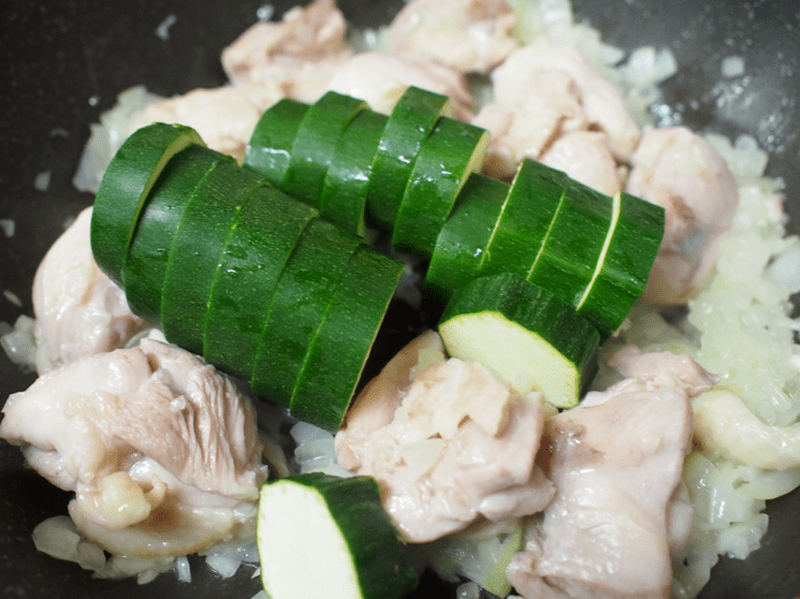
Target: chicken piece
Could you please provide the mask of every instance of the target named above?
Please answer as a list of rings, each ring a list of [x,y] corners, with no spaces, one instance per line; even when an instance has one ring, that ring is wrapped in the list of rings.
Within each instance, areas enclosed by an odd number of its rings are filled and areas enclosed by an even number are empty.
[[[626,186],[626,191],[665,208],[665,234],[643,296],[643,301],[658,305],[675,305],[684,303],[695,293],[712,271],[722,242],[731,230],[739,200],[736,183],[724,159],[708,142],[684,126],[650,130],[644,133],[631,160],[632,167]]]
[[[56,241],[46,254],[35,273],[32,292],[33,308],[36,320],[34,331],[36,346],[36,367],[39,374],[43,374],[58,366],[72,362],[82,356],[113,350],[123,346],[134,336],[152,325],[136,316],[130,311],[123,291],[100,270],[95,261],[90,246],[91,206],[81,212],[73,223]]]
[[[452,99],[453,116],[463,120],[469,120],[473,116],[471,110],[472,98],[467,88],[465,79],[457,72],[445,66],[410,56],[399,56],[378,52],[366,52],[354,56],[339,68],[329,83],[328,88],[334,91],[359,98],[366,101],[372,110],[386,114],[390,113],[398,100],[409,86],[415,86],[448,96]]]
[[[472,123],[488,129],[493,137],[487,161],[488,174],[498,177],[512,176],[518,163],[525,157],[538,160],[560,136],[573,131],[589,131],[601,133],[610,153],[618,165],[624,165],[630,158],[639,137],[639,131],[619,91],[596,71],[585,57],[575,48],[551,44],[542,38],[514,52],[492,72],[494,101],[486,105]],[[562,170],[579,180],[582,159],[574,167],[562,163]]]
[[[254,515],[259,485],[266,477],[261,463],[254,408],[224,376],[189,352],[146,337],[135,347],[85,357],[38,378],[27,390],[10,396],[3,409],[0,437],[21,447],[29,464],[51,483],[76,494],[68,509],[79,531],[112,553],[147,558],[192,553],[248,529],[248,520]]]
[[[563,171],[574,179],[607,195],[612,196],[622,189],[624,177],[624,167],[617,164],[609,148],[604,134],[596,131],[574,131],[564,133],[541,155],[540,162],[553,168]]]
[[[538,393],[522,398],[497,380],[481,364],[464,362],[435,353],[438,337],[420,342],[435,345],[431,363],[416,371],[410,367],[415,350],[402,352],[358,398],[336,438],[337,459],[342,467],[358,474],[374,476],[379,483],[384,506],[403,535],[410,542],[427,542],[465,528],[480,516],[495,520],[520,517],[540,511],[552,498],[554,488],[534,464],[544,422],[543,401]]]
[[[224,70],[234,86],[246,88],[246,93],[250,98],[259,86],[265,86],[269,91],[277,87],[283,96],[310,103],[316,101],[324,92],[333,74],[353,53],[346,43],[346,21],[333,0],[316,0],[305,7],[296,7],[286,12],[279,23],[255,23],[223,51],[221,59]]]
[[[690,394],[708,389],[714,377],[690,362],[667,353],[647,355],[630,351],[617,358],[623,369],[643,378],[627,378],[603,392],[590,392],[578,407],[558,414],[549,421],[550,454],[547,472],[557,489],[555,499],[545,510],[540,537],[532,538],[521,553],[514,557],[507,571],[509,582],[527,599],[546,597],[592,597],[598,599],[668,599],[671,591],[671,567],[670,546],[683,539],[678,520],[685,521],[684,503],[672,507],[691,436]],[[658,375],[651,367],[661,361],[665,368]]]
[[[405,5],[392,22],[389,29],[389,48],[393,54],[408,54],[427,60],[435,61],[464,73],[475,72],[486,73],[499,63],[519,45],[510,37],[516,18],[513,10],[506,0],[413,0]]]
[[[255,104],[247,98],[242,90],[232,86],[223,86],[218,88],[208,89],[196,89],[186,94],[158,101],[148,105],[133,121],[131,131],[154,122],[177,123],[194,128],[209,147],[219,152],[233,156],[241,163],[248,143],[261,114]],[[271,97],[261,97],[259,101],[275,102],[280,97],[276,94]]]

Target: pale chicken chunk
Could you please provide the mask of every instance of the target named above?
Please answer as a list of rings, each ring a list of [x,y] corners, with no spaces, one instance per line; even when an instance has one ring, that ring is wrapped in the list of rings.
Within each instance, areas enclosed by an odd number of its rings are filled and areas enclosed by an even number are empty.
[[[632,158],[632,167],[626,186],[626,191],[665,208],[665,234],[643,296],[644,301],[659,305],[683,304],[696,292],[712,271],[722,242],[732,228],[739,199],[737,185],[724,159],[706,140],[683,126],[650,130],[644,133]]]
[[[545,417],[543,402],[538,394],[522,398],[497,380],[480,364],[445,358],[442,353],[419,371],[409,366],[417,349],[412,349],[381,374],[373,385],[360,395],[336,437],[336,453],[340,466],[359,474],[375,476],[380,486],[383,505],[403,535],[409,542],[427,542],[465,528],[481,517],[496,520],[519,517],[540,511],[552,498],[553,487],[534,463]],[[395,409],[387,411],[386,402]]]
[[[88,356],[40,377],[27,390],[10,396],[3,409],[0,437],[21,447],[29,464],[54,485],[76,493],[68,508],[80,532],[112,553],[147,558],[191,553],[251,529],[259,485],[265,478],[253,406],[227,379],[192,353],[147,337],[137,347]]]
[[[40,375],[58,366],[72,362],[82,356],[108,351],[124,346],[133,336],[151,326],[130,311],[123,291],[100,270],[95,261],[90,246],[91,206],[81,212],[71,226],[57,239],[40,264],[34,277],[32,296],[35,322],[34,334],[36,342],[36,368]]]
[[[515,22],[515,13],[506,0],[413,0],[405,5],[392,22],[389,31],[389,47],[393,54],[408,54],[443,64],[465,73],[472,72],[486,73],[519,46],[510,35]]]
[[[232,86],[223,86],[218,88],[194,90],[184,95],[172,97],[149,104],[134,120],[131,126],[131,132],[154,122],[177,123],[194,128],[209,148],[234,157],[241,163],[248,143],[257,124],[261,113],[251,100],[246,97],[244,91]],[[261,100],[270,104],[281,98],[277,93]]]
[[[400,56],[379,52],[366,52],[355,55],[341,66],[332,78],[328,86],[330,90],[365,100],[373,110],[386,114],[390,113],[398,100],[409,86],[414,86],[447,96],[451,99],[453,116],[466,121],[471,118],[472,97],[467,89],[466,82],[461,74],[445,66],[411,56]]]
[[[345,41],[346,21],[333,0],[316,0],[303,7],[296,7],[286,12],[279,23],[255,23],[223,51],[221,60],[224,69],[230,81],[236,86],[245,88],[248,96],[256,95],[259,87],[264,86],[269,90],[278,89],[283,96],[310,103],[315,101],[324,93],[331,78],[336,71],[353,53]]]
[[[675,503],[684,459],[689,447],[691,436],[690,395],[707,389],[717,379],[683,357],[670,354],[641,354],[631,349],[616,357],[616,366],[631,376],[602,392],[590,392],[579,406],[553,417],[547,425],[550,441],[547,473],[557,488],[555,499],[545,510],[540,535],[529,540],[524,551],[515,556],[507,571],[508,580],[525,599],[581,597],[600,599],[667,599],[671,592],[671,547],[681,538],[676,511],[686,508],[684,502]],[[660,361],[662,369],[652,368]]]
[[[541,156],[540,161],[546,165],[569,174],[574,179],[605,194],[612,196],[620,190],[626,173],[624,167],[617,164],[609,148],[605,135],[596,131],[573,131],[562,134]]]

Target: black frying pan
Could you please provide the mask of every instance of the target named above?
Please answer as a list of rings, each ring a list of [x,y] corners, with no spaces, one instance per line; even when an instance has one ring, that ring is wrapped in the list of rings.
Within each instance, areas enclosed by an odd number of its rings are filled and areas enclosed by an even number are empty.
[[[153,92],[166,96],[221,84],[225,79],[219,63],[219,51],[255,20],[261,0],[214,2],[206,0],[135,0],[123,3],[94,0],[1,0],[0,5],[0,143],[0,219],[15,219],[17,232],[9,239],[0,231],[0,291],[14,293],[22,307],[0,294],[0,321],[13,322],[19,314],[32,314],[30,290],[34,269],[62,229],[62,223],[93,200],[70,185],[91,123],[112,106],[119,91],[143,83]],[[772,155],[767,174],[784,176],[793,231],[800,230],[800,7],[795,0],[573,0],[576,14],[602,30],[606,40],[627,50],[645,44],[671,47],[682,70],[664,85],[669,106],[692,128],[734,135],[751,132]],[[143,598],[249,598],[261,587],[245,567],[231,580],[221,581],[195,561],[191,585],[181,584],[168,572],[143,589],[131,580],[112,582],[93,580],[77,566],[36,553],[29,534],[42,519],[65,512],[68,497],[25,468],[18,450],[0,442],[0,597],[60,599],[86,597]],[[761,548],[744,561],[722,559],[701,597],[705,599],[794,599],[800,595],[800,492],[770,503],[770,526]],[[356,27],[386,23],[403,4],[399,1],[339,0],[340,8]],[[34,376],[22,372],[0,351],[0,404],[9,393],[28,387]],[[720,78],[720,60],[729,55],[745,56],[746,75],[730,79]],[[454,589],[427,577],[417,596],[454,597]],[[170,15],[177,17],[166,41],[155,35],[156,29]],[[38,173],[51,172],[50,187],[44,192],[33,188]],[[274,0],[277,17],[293,3]]]

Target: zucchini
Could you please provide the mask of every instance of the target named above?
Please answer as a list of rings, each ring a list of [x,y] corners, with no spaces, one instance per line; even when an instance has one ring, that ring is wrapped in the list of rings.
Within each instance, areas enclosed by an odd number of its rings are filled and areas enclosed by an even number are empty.
[[[531,391],[541,391],[547,401],[560,408],[573,407],[596,373],[600,334],[589,321],[577,313],[574,307],[553,294],[512,273],[476,278],[456,293],[449,302],[440,320],[438,329],[447,352],[452,356],[463,360],[480,362],[510,386],[525,394]]]
[[[171,244],[186,205],[199,183],[213,167],[223,161],[234,162],[233,158],[197,144],[193,144],[172,158],[155,184],[137,222],[124,265],[122,282],[127,300],[132,312],[152,323],[161,325],[161,295]]]
[[[662,207],[626,193],[621,191],[613,197],[612,221],[600,256],[589,284],[577,304],[577,311],[593,322],[604,337],[610,336],[617,330],[645,289],[651,268],[655,260],[663,237],[665,224],[665,212]]]
[[[320,208],[320,198],[326,173],[333,157],[337,142],[342,133],[353,118],[360,112],[368,108],[367,102],[330,90],[308,109],[299,126],[283,184],[279,187],[286,193],[316,208]]]
[[[418,576],[403,556],[403,541],[381,504],[378,484],[373,478],[365,476],[339,478],[321,473],[310,473],[266,482],[261,488],[256,528],[257,542],[261,565],[261,579],[265,592],[273,599],[318,599],[325,597],[340,599],[400,599],[418,585]]]
[[[421,146],[405,189],[395,220],[392,238],[393,250],[407,252],[429,259],[436,244],[436,239],[451,211],[456,198],[470,174],[480,169],[488,146],[489,135],[486,130],[446,117],[441,117],[429,136]]]
[[[101,181],[95,198],[90,229],[90,241],[95,260],[102,271],[115,283],[121,284],[123,277],[123,268],[134,229],[145,201],[159,176],[171,158],[192,144],[205,145],[195,130],[185,126],[154,123],[141,128],[130,135],[113,157]]]
[[[242,165],[260,174],[278,188],[282,188],[289,166],[293,146],[302,120],[309,109],[309,105],[289,98],[284,98],[274,104],[264,112],[256,126],[246,149]]]
[[[453,293],[483,271],[485,262],[489,256],[487,249],[494,234],[509,193],[509,184],[474,172],[468,179],[458,196],[452,214],[444,224],[438,236],[426,274],[424,283],[425,295],[439,305],[444,305]]]
[[[307,226],[281,274],[274,292],[257,348],[250,380],[252,390],[288,406],[290,401],[309,347],[334,292],[351,258],[361,243],[361,239],[320,218],[315,218]]]
[[[322,215],[332,222],[355,234],[363,236],[365,228],[365,216],[367,196],[378,149],[378,144],[388,119],[385,115],[369,110],[362,110],[351,121],[340,137],[334,151],[334,155],[324,180],[320,200]]]
[[[246,380],[250,377],[254,358],[270,303],[280,275],[307,224],[319,214],[315,209],[288,196],[271,186],[258,187],[246,202],[237,216],[223,249],[219,267],[215,274],[205,327],[203,353],[205,360],[230,374]]]
[[[451,110],[451,102],[447,96],[410,86],[399,99],[389,117],[379,144],[367,198],[367,211],[372,224],[378,228],[389,231],[393,228],[402,197],[421,146],[441,117]]]
[[[341,279],[306,354],[291,401],[290,410],[293,416],[334,432],[339,429],[378,331],[403,270],[403,263],[363,244],[355,253]]]
[[[162,330],[167,340],[197,354],[202,354],[205,325],[213,283],[225,242],[240,208],[256,188],[268,184],[261,176],[234,163],[220,162],[200,183],[187,204],[172,242],[164,282],[161,303],[161,318]]]

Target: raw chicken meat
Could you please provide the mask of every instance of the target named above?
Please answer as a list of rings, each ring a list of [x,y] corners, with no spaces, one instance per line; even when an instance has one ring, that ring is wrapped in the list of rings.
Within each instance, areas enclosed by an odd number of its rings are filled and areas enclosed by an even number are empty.
[[[249,520],[254,514],[259,484],[265,480],[253,406],[225,377],[188,351],[145,337],[137,347],[88,356],[39,377],[27,390],[10,396],[3,409],[0,437],[21,446],[28,463],[50,482],[77,495],[69,504],[69,512],[80,532],[112,553],[147,558],[192,553],[247,530]]]
[[[632,167],[626,186],[626,191],[665,208],[665,235],[643,296],[645,302],[661,305],[684,304],[701,286],[713,269],[721,244],[731,229],[738,204],[738,188],[726,162],[708,142],[685,127],[672,127],[645,131],[631,160]]]
[[[62,234],[48,251],[35,273],[32,293],[33,307],[36,320],[34,332],[36,343],[36,368],[40,375],[58,366],[72,362],[82,356],[113,350],[123,346],[136,334],[151,326],[130,311],[123,291],[102,272],[94,261],[90,245],[91,206],[83,210],[72,225]]]
[[[507,571],[508,579],[522,596],[528,599],[547,597],[666,599],[670,596],[672,574],[670,548],[685,535],[684,501],[671,508],[691,438],[690,395],[707,390],[717,380],[687,358],[667,353],[643,354],[631,348],[613,357],[612,364],[628,377],[603,392],[590,392],[578,407],[558,414],[547,423],[550,453],[546,470],[557,489],[554,501],[546,508],[539,535],[529,540],[524,551],[515,556]]]
[[[389,49],[394,54],[408,54],[424,59],[438,62],[464,73],[473,72],[486,73],[519,46],[510,35],[515,22],[515,13],[506,0],[414,0],[404,6],[392,22],[389,31]]]
[[[521,397],[493,377],[483,365],[445,358],[442,352],[415,371],[411,368],[421,346],[435,347],[440,341],[430,333],[427,338],[404,349],[360,396],[336,437],[337,460],[341,466],[358,474],[375,476],[380,486],[384,506],[403,535],[409,542],[426,542],[465,528],[481,516],[493,520],[516,518],[541,511],[552,499],[553,487],[534,463],[546,414],[540,393]]]

